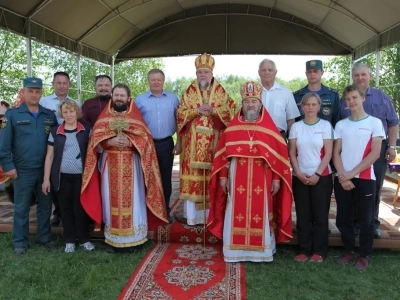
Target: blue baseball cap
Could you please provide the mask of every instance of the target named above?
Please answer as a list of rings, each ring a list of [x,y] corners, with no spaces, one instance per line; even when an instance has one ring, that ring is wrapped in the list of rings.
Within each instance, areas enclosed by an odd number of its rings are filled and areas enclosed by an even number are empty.
[[[306,62],[306,70],[313,69],[319,70],[323,70],[323,65],[321,60],[311,60]]]
[[[26,88],[37,88],[42,89],[43,85],[42,80],[40,78],[34,77],[26,77],[23,81],[23,87]]]

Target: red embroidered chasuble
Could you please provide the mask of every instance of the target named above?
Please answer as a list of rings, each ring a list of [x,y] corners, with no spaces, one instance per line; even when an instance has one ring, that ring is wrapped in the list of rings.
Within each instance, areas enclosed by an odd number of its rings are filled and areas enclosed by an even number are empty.
[[[217,237],[222,238],[227,195],[220,185],[220,178],[226,178],[231,158],[236,157],[236,173],[229,180],[233,181],[234,190],[230,191],[233,200],[232,219],[232,249],[254,250],[264,251],[265,223],[267,217],[269,221],[270,229],[275,231],[276,242],[286,242],[292,239],[292,223],[291,212],[293,198],[291,184],[291,174],[287,146],[280,133],[266,110],[263,107],[260,117],[256,122],[243,122],[241,111],[236,115],[228,127],[221,136],[216,150],[210,182],[210,211],[208,221],[209,230]],[[271,193],[272,180],[280,180],[280,191],[273,197]],[[265,214],[267,206],[269,215]]]
[[[182,160],[180,172],[180,199],[189,200],[197,203],[196,209],[204,209],[203,201],[206,200],[206,207],[208,207],[208,184],[214,153],[221,131],[226,128],[233,116],[236,105],[216,79],[212,79],[210,88],[206,90],[200,90],[196,79],[185,92],[178,107],[177,114],[177,119],[178,133],[183,137],[183,152],[181,156]],[[213,109],[212,115],[208,117],[197,115],[197,108],[206,103],[208,103]]]
[[[139,154],[144,175],[148,223],[148,230],[153,229],[157,226],[168,223],[159,167],[152,137],[136,105],[131,101],[126,113],[118,113],[113,110],[111,100],[108,108],[103,110],[93,128],[89,142],[83,175],[81,202],[88,215],[99,225],[103,221],[100,188],[100,175],[97,170],[98,158],[96,147],[100,144],[107,153],[108,173],[109,187],[109,194],[111,214],[111,233],[118,235],[129,235],[133,234],[132,209],[134,170],[133,156],[135,152]],[[118,129],[128,137],[134,147],[121,149],[107,145],[106,140],[117,136]]]

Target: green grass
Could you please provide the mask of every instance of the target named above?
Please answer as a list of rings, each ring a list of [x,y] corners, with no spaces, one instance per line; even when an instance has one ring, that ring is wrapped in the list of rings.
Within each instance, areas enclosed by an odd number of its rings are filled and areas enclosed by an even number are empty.
[[[67,254],[63,252],[63,242],[60,236],[54,236],[60,245],[60,249],[50,250],[36,244],[32,235],[31,246],[25,256],[18,257],[13,254],[10,234],[0,234],[0,299],[36,299],[40,300],[55,299],[87,299],[112,300],[117,298],[133,272],[152,245],[151,241],[147,243],[143,249],[135,253],[125,254],[112,254],[106,253],[102,242],[95,242],[96,250],[92,252],[86,252],[79,248],[75,253]],[[322,263],[296,262],[292,259],[296,253],[296,246],[278,246],[273,263],[246,263],[247,299],[253,300],[280,299],[290,300],[295,299],[308,300],[346,299],[353,300],[400,299],[400,252],[385,250],[375,250],[370,259],[370,268],[365,272],[361,272],[355,269],[353,265],[341,266],[336,263],[338,256],[342,253],[340,248],[331,248],[327,259]]]
[[[134,253],[126,253],[110,254],[104,251],[105,245],[101,242],[94,242],[96,250],[89,253],[78,247],[75,253],[64,253],[63,240],[59,237],[55,237],[61,248],[54,250],[47,249],[35,243],[35,237],[31,236],[31,244],[26,255],[18,257],[14,255],[11,240],[11,234],[0,234],[0,299],[35,299],[39,300],[56,299],[75,299],[80,300],[92,299],[101,300],[116,299],[120,293],[135,269],[150,248],[153,242],[147,242],[144,248]]]
[[[369,300],[387,299],[389,300],[400,299],[400,252],[385,250],[375,250],[370,258],[368,271],[363,272],[359,271],[351,264],[345,266],[339,265],[336,261],[342,253],[341,248],[330,248],[329,256],[323,263],[297,262],[293,259],[296,254],[296,246],[278,246],[277,252],[272,263],[246,263],[247,299],[256,300],[272,299],[277,300],[283,299],[320,300],[336,299],[347,300],[354,300],[358,299]]]

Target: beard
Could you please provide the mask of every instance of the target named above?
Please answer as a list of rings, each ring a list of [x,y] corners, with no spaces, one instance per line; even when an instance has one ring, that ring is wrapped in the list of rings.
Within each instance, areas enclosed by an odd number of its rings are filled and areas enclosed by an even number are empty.
[[[127,110],[127,104],[125,103],[121,104],[120,102],[116,103],[114,101],[113,105],[113,109],[117,112],[123,112]]]
[[[253,109],[249,110],[248,109],[245,113],[244,111],[245,120],[248,121],[254,121],[258,119],[260,110],[258,109]]]
[[[200,89],[205,89],[209,87],[210,86],[210,82],[209,82],[205,80],[202,80],[198,81],[198,82]]]
[[[101,100],[109,100],[111,98],[111,94],[107,94],[105,95],[98,95],[98,98]]]

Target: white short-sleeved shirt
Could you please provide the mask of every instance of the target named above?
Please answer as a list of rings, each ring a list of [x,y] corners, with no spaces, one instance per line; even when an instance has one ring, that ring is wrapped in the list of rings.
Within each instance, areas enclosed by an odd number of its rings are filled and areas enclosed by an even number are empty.
[[[63,118],[59,117],[58,112],[60,100],[55,93],[51,95],[47,96],[40,99],[39,104],[46,108],[51,110],[55,113],[58,123],[58,124],[62,124],[64,120]],[[67,95],[66,99],[72,100],[76,102],[79,106],[81,106],[80,103]]]
[[[280,84],[275,81],[273,86],[268,90],[263,87],[262,98],[262,103],[269,113],[275,124],[281,132],[281,130],[287,131],[287,120],[294,119],[300,116],[300,113],[295,101],[292,91]]]
[[[311,125],[305,123],[304,120],[299,121],[293,124],[289,133],[289,139],[296,139],[297,159],[300,172],[304,173],[308,175],[313,175],[317,170],[325,154],[324,149],[324,140],[335,138],[335,133],[330,122],[320,119],[318,122]],[[320,174],[324,176],[328,175],[332,173],[331,167],[329,165]]]
[[[348,118],[342,120],[337,123],[335,129],[336,137],[341,140],[341,158],[344,170],[346,172],[350,171],[356,167],[371,151],[372,139],[374,137],[379,137],[384,138],[385,132],[381,120],[369,115],[362,120],[354,121]],[[373,168],[373,165],[372,165],[355,176],[355,178],[374,180],[376,180]]]

